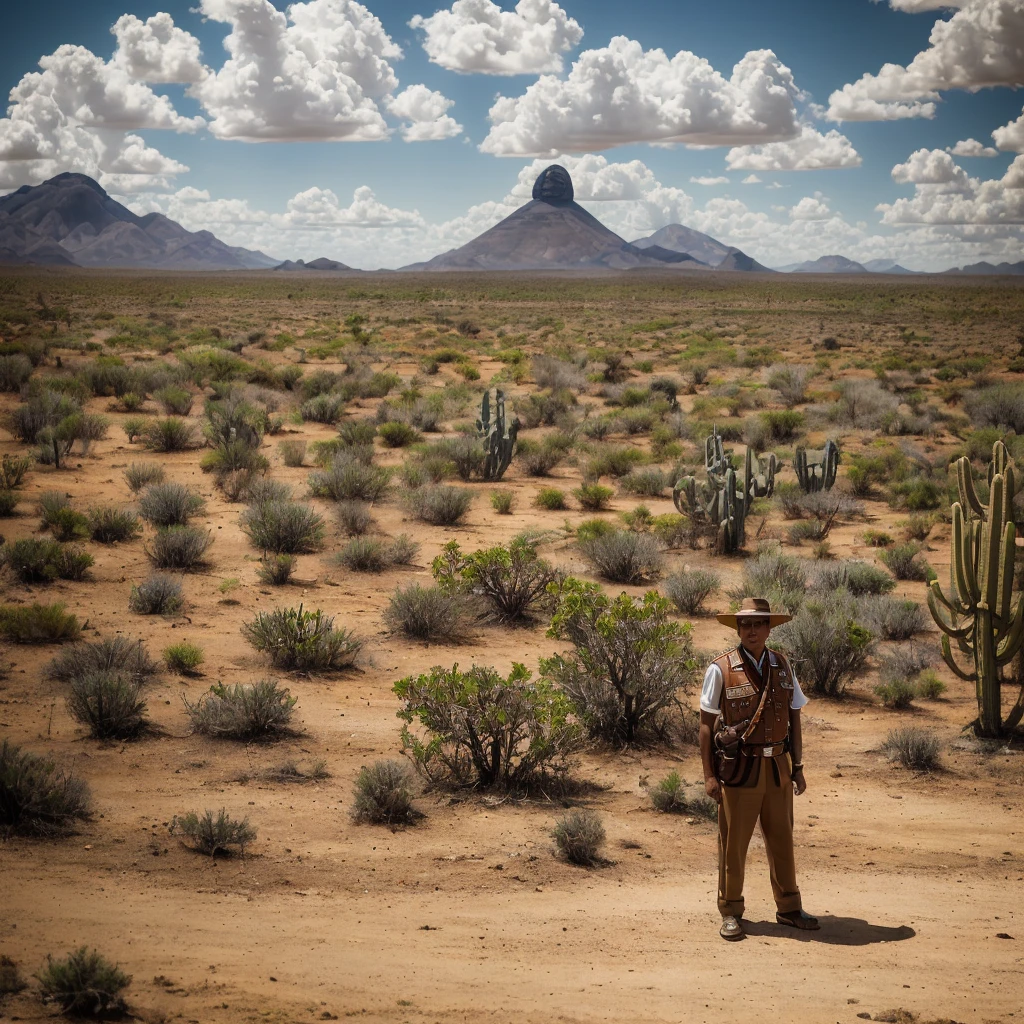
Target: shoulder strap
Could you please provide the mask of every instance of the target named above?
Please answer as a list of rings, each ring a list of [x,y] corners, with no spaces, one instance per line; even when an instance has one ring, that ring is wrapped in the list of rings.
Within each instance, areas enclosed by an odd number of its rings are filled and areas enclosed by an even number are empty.
[[[763,686],[759,702],[754,714],[750,720],[748,726],[740,738],[740,743],[746,743],[756,728],[763,713],[769,691],[771,687],[769,678]]]

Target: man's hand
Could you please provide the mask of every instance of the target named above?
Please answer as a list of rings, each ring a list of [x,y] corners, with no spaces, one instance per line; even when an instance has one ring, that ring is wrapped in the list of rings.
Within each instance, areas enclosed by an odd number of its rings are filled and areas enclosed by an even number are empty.
[[[805,792],[807,785],[804,775],[804,770],[801,768],[795,770],[792,774],[792,779],[796,795],[799,796]]]
[[[705,790],[707,795],[721,805],[722,799],[721,787],[718,779],[712,775],[705,779]]]

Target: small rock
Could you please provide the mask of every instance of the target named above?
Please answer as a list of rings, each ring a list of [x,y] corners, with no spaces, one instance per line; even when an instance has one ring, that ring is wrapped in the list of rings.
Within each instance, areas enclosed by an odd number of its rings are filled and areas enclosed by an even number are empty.
[[[999,932],[1001,933],[997,933],[995,937],[1001,939],[1011,940],[1015,937],[1009,934],[1004,932]]]

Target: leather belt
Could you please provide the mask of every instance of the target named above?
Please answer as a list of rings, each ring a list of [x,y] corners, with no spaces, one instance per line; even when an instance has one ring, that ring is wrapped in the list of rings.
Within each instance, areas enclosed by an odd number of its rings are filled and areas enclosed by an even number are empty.
[[[785,753],[786,747],[785,743],[778,743],[778,744],[762,746],[745,746],[744,752],[752,756],[769,758],[777,756]]]

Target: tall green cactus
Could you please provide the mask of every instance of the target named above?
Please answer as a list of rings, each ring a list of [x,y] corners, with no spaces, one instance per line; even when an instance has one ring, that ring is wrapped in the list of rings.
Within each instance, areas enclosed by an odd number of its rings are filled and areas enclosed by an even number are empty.
[[[929,611],[942,632],[942,654],[947,665],[961,679],[975,682],[979,712],[974,728],[979,735],[993,737],[1015,728],[1024,714],[1024,687],[1006,721],[1002,718],[1000,669],[1013,659],[1024,643],[1024,595],[1018,595],[1015,604],[1012,596],[1016,531],[1011,512],[1016,485],[1015,468],[1002,442],[995,442],[988,504],[982,504],[974,487],[969,459],[961,457],[956,466],[960,501],[952,505],[951,566],[951,597],[947,599],[937,581],[932,581],[928,596]],[[950,640],[955,640],[960,653],[972,660],[972,669],[960,668],[953,656]]]
[[[744,471],[744,493],[748,499],[761,498],[771,498],[774,492],[775,474],[779,464],[775,454],[771,452],[767,455],[756,455],[749,445],[746,452]]]
[[[710,474],[725,474],[730,464],[725,454],[722,437],[718,433],[715,425],[712,435],[707,436],[705,440],[705,469]]]
[[[483,479],[496,481],[501,480],[513,457],[520,421],[515,417],[510,424],[506,424],[505,403],[505,395],[500,389],[496,389],[493,420],[491,414],[490,391],[484,392],[481,405],[481,415],[475,425],[485,450],[485,459],[482,475]]]
[[[716,530],[716,547],[722,553],[733,553],[741,548],[745,541],[745,520],[749,504],[739,487],[735,470],[729,468],[723,475],[708,472],[705,484],[699,485],[694,477],[688,476],[680,479],[673,488],[673,500],[679,512],[710,524]]]
[[[840,456],[837,444],[830,438],[822,450],[810,450],[800,447],[795,450],[794,466],[801,489],[806,493],[829,491],[835,483]]]

